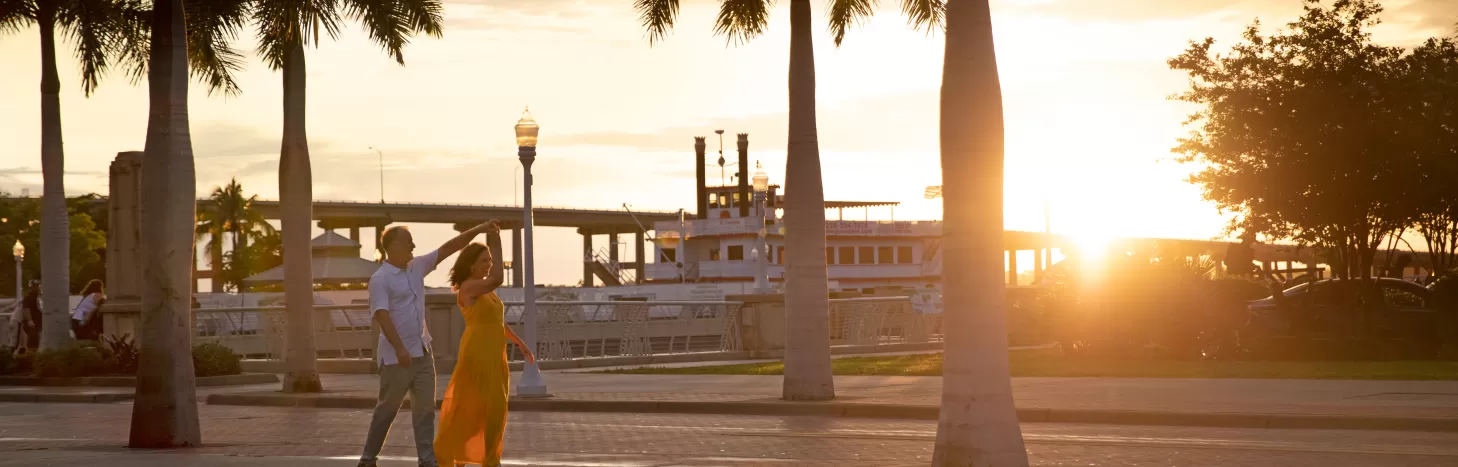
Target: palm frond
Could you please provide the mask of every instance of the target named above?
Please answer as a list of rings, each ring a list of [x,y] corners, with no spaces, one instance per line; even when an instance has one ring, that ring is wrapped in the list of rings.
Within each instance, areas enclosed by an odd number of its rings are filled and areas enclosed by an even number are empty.
[[[443,33],[443,6],[441,0],[399,0],[401,9],[405,14],[407,23],[415,33],[422,33],[435,38],[441,37]]]
[[[71,40],[76,47],[75,54],[81,65],[82,87],[84,94],[89,97],[97,87],[108,66],[108,61],[116,46],[115,20],[118,12],[111,0],[73,0],[57,3],[56,24]]]
[[[404,65],[403,48],[408,42],[411,31],[409,21],[399,4],[401,0],[345,0],[345,7],[348,16],[363,23],[366,34],[400,64]]]
[[[634,5],[635,10],[639,12],[642,24],[646,30],[650,47],[662,41],[673,26],[679,11],[679,0],[635,0]]]
[[[915,29],[925,29],[930,34],[938,30],[945,30],[946,0],[903,0],[902,11],[906,15],[911,26]]]
[[[259,42],[258,51],[264,61],[271,69],[278,70],[282,68],[290,49],[295,42],[305,45],[318,45],[321,31],[331,38],[337,37],[341,20],[338,13],[339,0],[257,0],[254,17],[257,25]]]
[[[12,33],[17,32],[26,27],[35,20],[35,14],[30,0],[0,0],[0,34]]]
[[[220,91],[229,96],[241,95],[241,89],[233,75],[243,68],[244,56],[229,45],[236,39],[251,11],[251,0],[185,0],[184,7],[188,19],[187,32],[189,63],[192,75],[208,85],[210,95],[214,92]]]
[[[113,30],[115,34],[114,52],[119,66],[124,67],[129,81],[134,85],[140,83],[145,77],[150,58],[150,26],[151,15],[150,2],[143,0],[114,0],[116,11],[113,19],[114,23]]]
[[[763,33],[767,27],[770,9],[774,6],[773,0],[722,0],[721,6],[714,29],[714,35],[722,35],[726,37],[726,43],[736,45],[745,43]]]
[[[827,7],[827,16],[834,43],[838,48],[842,43],[843,39],[848,29],[853,26],[859,26],[872,15],[876,4],[876,0],[831,0]]]

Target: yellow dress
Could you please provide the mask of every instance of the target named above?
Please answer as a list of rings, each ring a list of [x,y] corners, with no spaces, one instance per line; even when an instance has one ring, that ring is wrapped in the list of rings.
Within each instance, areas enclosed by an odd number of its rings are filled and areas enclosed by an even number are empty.
[[[489,467],[500,466],[504,431],[506,425],[509,381],[509,369],[506,351],[507,340],[504,319],[504,304],[493,292],[479,297],[470,307],[461,304],[463,300],[458,296],[464,318],[465,326],[454,369],[441,406],[441,420],[434,444],[437,460],[443,467],[453,463],[476,464]]]

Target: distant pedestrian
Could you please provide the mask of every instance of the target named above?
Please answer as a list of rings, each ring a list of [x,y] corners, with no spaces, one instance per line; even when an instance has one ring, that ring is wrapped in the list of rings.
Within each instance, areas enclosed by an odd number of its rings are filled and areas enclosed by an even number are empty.
[[[102,333],[102,321],[99,317],[100,313],[98,311],[105,299],[102,280],[93,279],[86,284],[81,294],[82,298],[73,312],[71,317],[72,329],[77,340],[97,340]]]
[[[41,313],[40,296],[40,281],[32,280],[29,284],[21,304],[21,318],[20,331],[24,334],[23,347],[27,352],[33,352],[38,349],[43,322]]]

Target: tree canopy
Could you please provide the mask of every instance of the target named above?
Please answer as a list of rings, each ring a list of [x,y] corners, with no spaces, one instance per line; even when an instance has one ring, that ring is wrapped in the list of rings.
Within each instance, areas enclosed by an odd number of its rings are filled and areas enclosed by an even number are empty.
[[[1437,236],[1446,231],[1453,246],[1452,190],[1442,185],[1451,178],[1458,142],[1454,132],[1458,53],[1451,38],[1434,38],[1412,49],[1376,44],[1370,30],[1380,23],[1381,4],[1371,0],[1338,0],[1328,7],[1319,0],[1306,0],[1301,17],[1275,33],[1263,34],[1259,21],[1250,25],[1228,52],[1216,52],[1214,39],[1192,42],[1185,52],[1169,60],[1169,66],[1190,76],[1190,89],[1171,98],[1199,106],[1186,122],[1193,130],[1174,147],[1180,161],[1202,167],[1189,178],[1223,211],[1237,214],[1230,227],[1320,248],[1337,277],[1368,277],[1375,252],[1386,243],[1391,244],[1412,227]]]

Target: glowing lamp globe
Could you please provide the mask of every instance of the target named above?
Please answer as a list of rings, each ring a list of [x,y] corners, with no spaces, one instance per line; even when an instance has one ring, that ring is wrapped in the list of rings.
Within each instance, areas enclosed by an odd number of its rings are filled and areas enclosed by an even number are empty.
[[[769,187],[768,178],[758,163],[756,163],[757,169],[756,173],[752,176],[752,182],[753,190],[757,193],[762,194],[767,192]]]
[[[516,141],[519,147],[536,147],[539,127],[533,119],[528,107],[523,113],[521,118],[515,126]]]
[[[14,256],[18,258],[23,257],[25,250],[22,244],[17,240],[13,247],[12,251]]]

